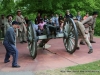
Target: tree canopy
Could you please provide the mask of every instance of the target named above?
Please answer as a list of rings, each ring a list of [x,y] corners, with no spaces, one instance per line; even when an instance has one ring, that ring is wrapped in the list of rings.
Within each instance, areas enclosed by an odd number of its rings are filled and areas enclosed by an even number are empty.
[[[85,12],[91,12],[95,10],[99,10],[100,4],[99,5],[100,1],[100,0],[1,0],[0,3],[0,10],[1,10],[0,14],[9,14],[7,13],[15,14],[17,9],[21,9],[25,15],[31,14],[39,12],[43,14],[44,14],[56,13],[61,14],[59,13],[64,14],[67,9],[70,9],[73,14],[76,14],[77,11],[81,11],[83,15]]]
[[[100,0],[0,0],[0,14],[8,15],[9,14],[16,15],[16,11],[19,9],[22,10],[23,15],[28,16],[28,18],[29,18],[33,20],[34,20],[34,17],[35,19],[37,13],[40,12],[42,14],[48,14],[46,15],[50,14],[48,15],[53,14],[60,14],[64,15],[66,10],[69,9],[71,13],[75,16],[76,16],[78,11],[81,11],[81,15],[84,16],[86,12],[89,12],[90,15],[93,11],[99,11],[100,9]],[[100,29],[99,22],[100,24],[99,18],[97,21],[96,32],[94,32],[98,35],[100,35],[100,32],[99,29],[100,31],[99,27]]]

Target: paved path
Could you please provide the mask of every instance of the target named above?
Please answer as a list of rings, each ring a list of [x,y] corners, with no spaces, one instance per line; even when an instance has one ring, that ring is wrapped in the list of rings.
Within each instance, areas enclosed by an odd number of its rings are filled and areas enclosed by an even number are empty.
[[[80,50],[78,50],[73,54],[71,54],[67,53],[63,44],[62,39],[54,39],[50,40],[47,44],[49,45],[49,48],[48,48],[51,52],[50,52],[46,50],[38,49],[37,55],[36,59],[33,60],[30,56],[29,54],[29,50],[27,49],[27,45],[26,43],[22,44],[21,45],[18,41],[17,43],[17,47],[19,51],[19,57],[18,62],[21,67],[19,68],[13,68],[11,67],[12,57],[10,58],[11,62],[5,64],[4,62],[3,64],[5,53],[5,49],[1,43],[0,41],[0,71],[3,72],[28,72],[32,71],[31,72],[43,70],[54,69],[64,67],[72,66],[80,64],[83,64],[91,62],[98,60],[100,60],[100,38],[95,37],[94,40],[97,42],[93,44],[92,43],[94,50],[95,51],[91,54],[86,53],[88,52],[88,47],[85,45],[81,45]],[[51,53],[52,51],[54,53]],[[57,54],[52,54],[55,53]],[[32,74],[27,74],[30,75]],[[1,75],[1,72],[0,74]]]

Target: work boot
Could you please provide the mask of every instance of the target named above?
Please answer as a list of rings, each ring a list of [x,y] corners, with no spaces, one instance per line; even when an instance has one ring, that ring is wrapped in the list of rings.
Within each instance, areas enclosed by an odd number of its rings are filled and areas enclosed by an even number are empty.
[[[6,63],[10,62],[10,60],[9,60],[5,61],[3,62]]]
[[[15,68],[19,68],[21,66],[19,65],[16,65],[11,67]]]
[[[85,43],[84,42],[80,42],[81,45],[85,45]]]
[[[76,47],[77,50],[81,49],[79,48],[81,47]]]
[[[93,49],[90,49],[88,53],[89,54],[93,53]]]
[[[90,43],[96,43],[96,42],[91,40]]]
[[[39,47],[43,47],[44,45],[44,44],[40,42],[39,45]]]
[[[45,44],[45,40],[43,40],[39,43],[39,47],[43,47],[46,43]]]
[[[19,42],[22,43],[23,43],[23,41]]]
[[[25,43],[27,43],[27,41],[22,41]]]

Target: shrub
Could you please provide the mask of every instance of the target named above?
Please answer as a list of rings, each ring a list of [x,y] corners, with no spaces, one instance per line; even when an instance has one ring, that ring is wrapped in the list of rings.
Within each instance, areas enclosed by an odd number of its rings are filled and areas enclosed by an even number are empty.
[[[96,22],[95,31],[94,35],[99,36],[100,36],[100,24],[99,26],[100,22],[100,18],[97,18]]]

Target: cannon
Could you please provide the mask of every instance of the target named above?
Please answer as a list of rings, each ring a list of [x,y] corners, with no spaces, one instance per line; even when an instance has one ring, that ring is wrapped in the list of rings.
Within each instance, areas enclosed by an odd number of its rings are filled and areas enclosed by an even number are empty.
[[[59,31],[56,31],[57,33],[55,37],[56,38],[62,38],[63,40],[64,45],[67,52],[71,54],[75,52],[76,50],[77,45],[78,41],[78,35],[76,26],[73,20],[74,19],[68,18],[64,20],[63,31],[61,34]],[[52,39],[52,37],[48,37],[48,35],[46,33],[41,35],[37,35],[36,32],[35,27],[34,29],[34,25],[31,20],[30,22],[29,20],[28,28],[27,26],[27,31],[28,45],[29,51],[32,58],[35,59],[37,55],[37,44],[38,40],[43,40]],[[43,30],[48,31],[46,29]],[[46,44],[45,42],[44,44]]]

